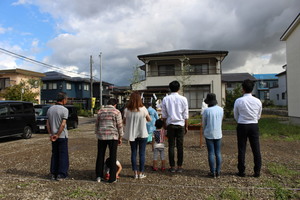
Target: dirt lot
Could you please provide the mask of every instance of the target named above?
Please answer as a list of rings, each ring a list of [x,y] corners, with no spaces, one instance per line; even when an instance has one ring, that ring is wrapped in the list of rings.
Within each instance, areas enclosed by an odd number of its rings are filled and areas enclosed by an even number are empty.
[[[51,146],[46,134],[34,134],[32,138],[28,140],[13,138],[0,139],[1,152],[0,157],[0,199],[128,199],[243,199],[274,199],[284,195],[289,198],[296,199],[300,197],[300,142],[275,141],[268,139],[261,139],[263,161],[262,176],[258,178],[252,178],[253,159],[249,146],[247,154],[247,176],[243,178],[235,176],[237,161],[237,149],[235,132],[224,132],[222,151],[223,158],[222,175],[220,179],[214,179],[207,177],[208,170],[207,153],[206,148],[199,148],[199,136],[197,131],[190,131],[185,138],[184,170],[182,174],[166,172],[151,172],[152,155],[151,146],[147,146],[146,174],[147,178],[140,180],[133,180],[130,159],[130,146],[125,142],[118,150],[118,158],[124,167],[119,182],[112,184],[95,182],[94,172],[97,141],[94,134],[94,123],[81,124],[78,129],[69,131],[70,179],[59,182],[49,180],[49,167],[51,151]],[[289,170],[297,171],[292,176],[284,175],[270,171],[270,166],[285,166]]]

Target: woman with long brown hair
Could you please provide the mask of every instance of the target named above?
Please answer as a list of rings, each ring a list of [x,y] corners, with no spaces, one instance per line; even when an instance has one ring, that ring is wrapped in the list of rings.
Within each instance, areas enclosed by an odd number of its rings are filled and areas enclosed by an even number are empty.
[[[141,179],[146,177],[144,173],[145,159],[145,154],[148,135],[146,124],[147,121],[151,121],[149,114],[142,102],[141,96],[137,92],[133,92],[130,96],[130,98],[124,111],[124,116],[123,121],[125,125],[125,131],[124,138],[130,141],[131,151],[131,157],[132,169],[134,172],[134,179],[140,178]],[[137,167],[137,161],[136,157],[137,155],[137,151],[139,151],[139,170]]]

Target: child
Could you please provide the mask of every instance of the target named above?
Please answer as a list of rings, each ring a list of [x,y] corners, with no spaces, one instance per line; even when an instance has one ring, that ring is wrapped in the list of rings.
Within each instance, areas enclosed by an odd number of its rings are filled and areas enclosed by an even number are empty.
[[[111,167],[110,164],[110,158],[108,157],[105,162],[104,170],[105,172],[105,179],[108,180],[109,180],[109,176],[110,176],[109,172]],[[122,165],[121,164],[117,159],[116,163],[117,167],[116,178],[119,179],[119,175],[122,169]]]
[[[165,169],[165,165],[164,150],[165,146],[164,143],[166,132],[164,129],[162,129],[164,123],[161,119],[157,119],[155,123],[156,130],[153,133],[152,146],[153,154],[153,163],[152,170],[154,171],[158,171],[157,162],[158,153],[160,153],[161,163],[161,170],[164,171]]]

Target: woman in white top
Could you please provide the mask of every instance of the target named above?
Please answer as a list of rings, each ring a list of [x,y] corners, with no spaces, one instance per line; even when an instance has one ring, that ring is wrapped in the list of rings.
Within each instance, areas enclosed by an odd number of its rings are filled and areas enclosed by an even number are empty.
[[[139,178],[141,179],[146,177],[144,173],[145,158],[145,154],[148,135],[146,124],[147,121],[151,121],[149,114],[142,102],[141,97],[137,92],[133,92],[130,97],[129,101],[124,112],[124,116],[123,121],[125,125],[125,131],[124,138],[130,141],[131,151],[131,157],[132,169],[134,172],[134,178]],[[139,150],[139,170],[137,167],[137,159],[136,159],[138,148]]]

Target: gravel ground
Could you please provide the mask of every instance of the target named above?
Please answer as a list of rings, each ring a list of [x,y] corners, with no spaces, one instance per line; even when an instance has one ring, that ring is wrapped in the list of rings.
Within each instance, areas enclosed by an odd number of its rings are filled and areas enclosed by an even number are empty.
[[[185,138],[184,151],[184,173],[156,172],[151,171],[152,157],[151,145],[147,145],[146,166],[146,172],[147,178],[140,180],[133,179],[130,160],[130,146],[125,140],[118,150],[118,158],[124,167],[119,182],[111,184],[95,182],[94,168],[97,151],[97,141],[94,134],[94,123],[84,123],[77,129],[69,131],[70,179],[63,181],[50,181],[49,168],[51,152],[51,146],[46,134],[34,134],[32,138],[27,140],[16,138],[10,138],[0,139],[1,154],[0,159],[0,199],[128,199],[245,199],[274,199],[283,194],[287,194],[288,199],[300,199],[300,141],[276,141],[269,139],[262,139],[261,143],[263,162],[262,175],[259,179],[252,177],[253,159],[250,149],[248,146],[246,177],[242,178],[235,176],[237,163],[237,152],[236,137],[234,132],[224,132],[222,151],[223,161],[221,177],[217,179],[207,178],[208,168],[206,147],[200,149],[198,131],[189,131]],[[269,170],[270,165],[283,166],[297,172],[290,176],[277,174]],[[165,152],[167,157],[167,147]]]

